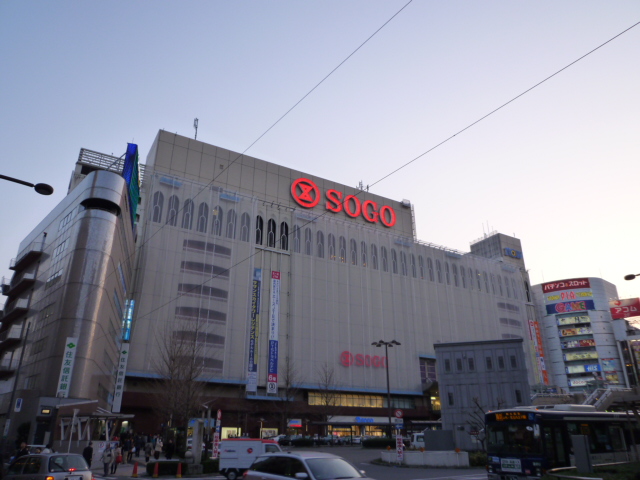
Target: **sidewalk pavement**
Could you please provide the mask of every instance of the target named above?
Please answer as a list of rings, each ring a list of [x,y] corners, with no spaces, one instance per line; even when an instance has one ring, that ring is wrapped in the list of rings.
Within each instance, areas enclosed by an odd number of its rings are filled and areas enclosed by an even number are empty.
[[[105,477],[103,474],[104,472],[103,464],[98,459],[94,459],[92,463],[91,468],[93,475],[96,479],[107,479],[111,480],[119,478],[132,478],[135,463],[138,463],[137,475],[140,477],[152,478],[146,472],[146,466],[147,464],[143,456],[137,458],[134,456],[131,463],[123,463],[119,464],[115,473],[116,474],[110,474]],[[224,479],[225,477],[217,473],[213,474],[202,475],[201,478],[205,478],[210,480],[218,478]],[[175,477],[167,476],[163,476],[159,479],[170,479]],[[155,461],[152,456],[149,463]],[[168,461],[162,457],[161,457],[160,461]],[[173,461],[177,461],[180,459],[173,459]],[[194,480],[194,477],[189,477]]]

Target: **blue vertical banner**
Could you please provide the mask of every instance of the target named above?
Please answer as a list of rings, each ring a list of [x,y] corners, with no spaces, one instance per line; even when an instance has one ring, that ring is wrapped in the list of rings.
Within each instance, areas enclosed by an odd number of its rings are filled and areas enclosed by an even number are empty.
[[[255,267],[253,277],[251,301],[249,339],[249,346],[247,372],[247,381],[246,392],[257,393],[258,373],[257,358],[258,354],[257,349],[258,345],[257,340],[259,332],[260,294],[261,286],[262,270]]]
[[[269,346],[268,369],[268,374],[267,393],[273,394],[277,394],[278,389],[277,385],[278,381],[278,341],[279,319],[280,287],[281,275],[280,271],[272,271],[270,298],[271,297],[270,307],[269,328]]]

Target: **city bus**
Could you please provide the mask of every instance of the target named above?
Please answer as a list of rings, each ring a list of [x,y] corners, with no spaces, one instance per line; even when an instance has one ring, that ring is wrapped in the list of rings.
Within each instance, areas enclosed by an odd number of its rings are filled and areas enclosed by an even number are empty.
[[[632,461],[637,460],[640,447],[640,434],[635,416],[630,412],[597,412],[593,406],[585,405],[556,405],[552,407],[522,407],[492,411],[485,414],[485,424],[488,464],[488,480],[519,480],[540,478],[549,469],[575,465],[570,435],[584,435],[588,437],[592,464]]]

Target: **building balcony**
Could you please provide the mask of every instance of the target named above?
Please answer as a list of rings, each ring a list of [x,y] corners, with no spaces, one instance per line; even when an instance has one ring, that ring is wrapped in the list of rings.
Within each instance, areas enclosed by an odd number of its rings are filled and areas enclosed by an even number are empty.
[[[36,280],[36,276],[35,272],[27,272],[15,275],[12,280],[7,282],[3,277],[2,287],[2,291],[3,295],[10,296],[15,296],[19,295],[27,289],[34,285]]]
[[[29,303],[28,299],[20,298],[6,304],[4,310],[4,314],[1,319],[3,325],[7,326],[6,325],[18,318],[27,313],[29,309],[28,307]]]
[[[0,380],[4,380],[14,375],[18,367],[18,360],[8,361],[3,360],[0,364]]]
[[[6,277],[2,277],[2,279],[0,282],[0,293],[3,295],[7,296],[10,289],[10,279]]]
[[[30,244],[19,253],[17,257],[11,260],[9,268],[12,270],[17,271],[23,270],[24,268],[36,260],[42,255],[43,251],[43,243],[40,239],[39,241],[35,241]]]
[[[12,325],[9,329],[5,331],[0,333],[0,353],[8,349],[16,346],[20,343],[22,339],[22,335],[23,325]]]

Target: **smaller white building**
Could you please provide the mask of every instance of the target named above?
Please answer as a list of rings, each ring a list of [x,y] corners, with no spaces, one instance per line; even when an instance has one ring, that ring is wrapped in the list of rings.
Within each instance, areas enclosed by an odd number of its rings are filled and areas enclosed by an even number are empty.
[[[614,326],[609,307],[609,301],[618,299],[617,289],[614,285],[600,278],[590,277],[554,281],[532,286],[534,301],[538,309],[541,323],[546,364],[550,377],[550,383],[571,393],[589,390],[595,387],[616,386],[628,386],[621,352],[614,333]]]

